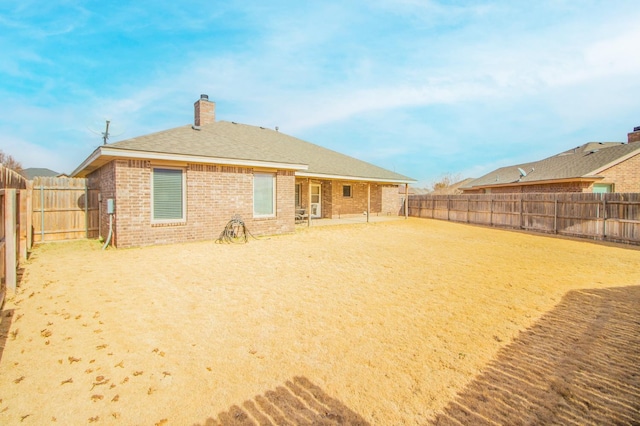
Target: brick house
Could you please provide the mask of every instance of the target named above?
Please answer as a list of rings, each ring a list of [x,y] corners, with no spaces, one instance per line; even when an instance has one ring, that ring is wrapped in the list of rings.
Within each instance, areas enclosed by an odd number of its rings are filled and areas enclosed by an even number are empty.
[[[100,190],[100,235],[107,236],[109,221],[107,200],[113,200],[113,242],[119,247],[125,247],[215,239],[234,216],[239,214],[253,235],[287,233],[295,231],[296,212],[315,218],[333,218],[369,214],[397,214],[401,209],[397,185],[413,183],[413,179],[271,129],[230,122],[215,120],[215,104],[204,94],[194,105],[194,124],[167,130],[98,147],[73,173],[72,177],[87,177],[90,187]]]
[[[539,161],[500,168],[470,182],[460,188],[465,194],[482,193],[597,192],[640,192],[640,127],[635,127],[633,132],[628,134],[628,142],[592,142],[576,147]]]

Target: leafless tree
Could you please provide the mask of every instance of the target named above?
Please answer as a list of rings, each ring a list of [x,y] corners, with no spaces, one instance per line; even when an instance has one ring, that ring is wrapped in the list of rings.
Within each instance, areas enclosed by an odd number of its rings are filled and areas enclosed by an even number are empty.
[[[443,191],[447,188],[456,183],[462,180],[461,174],[454,175],[450,173],[445,173],[435,181],[431,184],[431,190],[434,192],[439,192]]]
[[[6,167],[13,170],[18,173],[21,174],[23,173],[23,169],[21,163],[15,159],[15,158],[10,155],[5,153],[1,150],[0,151],[0,163]]]

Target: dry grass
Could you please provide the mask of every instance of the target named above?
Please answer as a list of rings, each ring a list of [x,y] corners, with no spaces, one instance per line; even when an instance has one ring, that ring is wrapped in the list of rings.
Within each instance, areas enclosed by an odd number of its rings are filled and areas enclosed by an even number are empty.
[[[261,422],[281,416],[292,423],[323,421],[383,424],[421,424],[433,419],[516,337],[557,305],[570,290],[620,287],[640,284],[639,250],[412,218],[403,222],[304,229],[295,234],[231,246],[208,242],[103,252],[95,241],[38,246],[28,263],[17,295],[5,304],[0,341],[0,424],[86,423],[157,424],[240,423]]]

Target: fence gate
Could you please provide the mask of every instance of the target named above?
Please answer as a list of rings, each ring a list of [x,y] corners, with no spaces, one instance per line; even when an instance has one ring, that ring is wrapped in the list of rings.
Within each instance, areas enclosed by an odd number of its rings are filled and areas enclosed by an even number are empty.
[[[33,242],[41,242],[88,238],[97,238],[99,230],[99,212],[98,189],[89,189],[87,179],[46,177],[36,177],[32,182]]]

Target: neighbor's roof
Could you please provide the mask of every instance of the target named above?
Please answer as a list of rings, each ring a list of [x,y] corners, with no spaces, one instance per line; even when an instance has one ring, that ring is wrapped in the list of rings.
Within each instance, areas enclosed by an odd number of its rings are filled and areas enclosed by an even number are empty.
[[[270,129],[224,121],[219,121],[196,128],[190,125],[184,126],[101,146],[73,172],[71,176],[85,176],[115,158],[142,158],[199,162],[215,164],[244,165],[254,167],[266,167],[292,169],[300,176],[338,178],[399,183],[414,182],[413,179],[357,159]]]
[[[640,143],[634,143],[628,144],[620,142],[590,142],[539,161],[514,165],[497,169],[461,187],[464,189],[483,188],[481,187],[537,184],[551,181],[584,180],[596,180],[602,177],[599,173],[627,159],[640,153]],[[520,169],[525,172],[527,176],[522,176]]]
[[[60,173],[54,171],[47,168],[27,168],[23,170],[23,174],[27,179],[31,180],[35,177],[56,177],[60,175]]]

